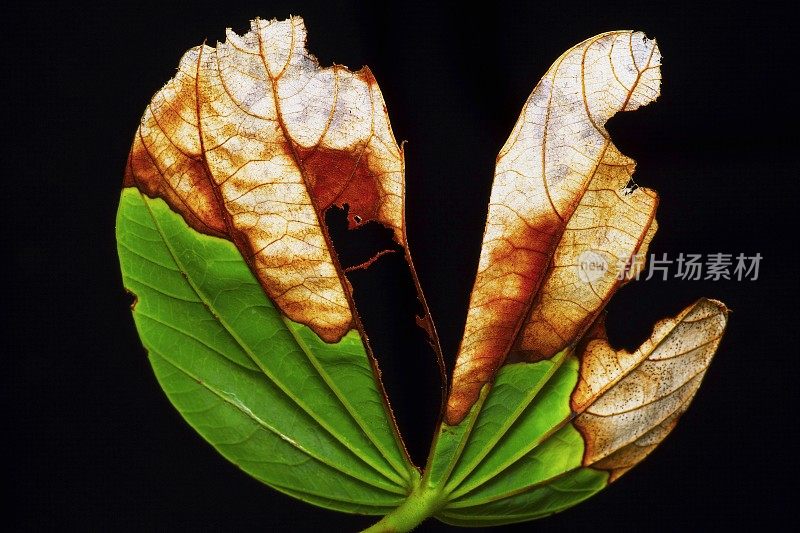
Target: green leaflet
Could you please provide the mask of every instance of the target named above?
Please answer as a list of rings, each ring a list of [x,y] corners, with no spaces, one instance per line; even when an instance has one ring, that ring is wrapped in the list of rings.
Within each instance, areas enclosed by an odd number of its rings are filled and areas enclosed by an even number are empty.
[[[522,521],[544,516],[570,507],[589,497],[607,484],[607,473],[581,467],[584,448],[583,438],[570,423],[569,397],[577,382],[578,360],[565,351],[550,359],[533,364],[523,363],[506,365],[499,370],[495,383],[487,394],[486,386],[481,398],[462,422],[454,427],[443,423],[439,431],[426,481],[430,487],[443,493],[446,503],[435,516],[444,522],[460,525],[493,525]]]
[[[123,189],[117,223],[118,248],[125,286],[138,298],[133,309],[134,320],[161,386],[187,421],[226,458],[258,479],[286,493],[319,506],[354,513],[383,514],[400,505],[419,476],[399,442],[359,334],[353,329],[337,344],[327,344],[305,326],[286,320],[274,307],[231,242],[197,233],[161,199],[151,199],[133,188]]]

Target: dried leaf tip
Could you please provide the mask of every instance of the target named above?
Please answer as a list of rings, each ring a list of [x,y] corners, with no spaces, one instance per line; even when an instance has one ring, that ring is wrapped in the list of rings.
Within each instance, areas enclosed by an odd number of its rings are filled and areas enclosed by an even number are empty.
[[[571,406],[576,416],[574,424],[585,440],[583,464],[587,466],[608,470],[613,481],[647,456],[671,431],[694,397],[717,349],[727,324],[728,308],[719,301],[703,298],[687,308],[677,316],[657,323],[650,338],[632,353],[622,350],[613,350],[601,329],[580,351],[581,364],[578,383],[572,395]]]
[[[307,325],[327,341],[337,341],[354,325],[350,289],[324,226],[324,212],[332,205],[349,205],[351,226],[374,219],[392,229],[398,243],[405,245],[403,221],[404,183],[402,154],[392,134],[382,95],[368,69],[353,73],[338,65],[325,68],[305,49],[306,29],[300,16],[281,21],[252,20],[250,31],[241,36],[228,29],[226,42],[193,48],[182,57],[177,75],[151,99],[132,147],[125,179],[126,186],[136,186],[147,195],[162,198],[196,230],[229,239],[236,245],[270,297],[288,318]]]

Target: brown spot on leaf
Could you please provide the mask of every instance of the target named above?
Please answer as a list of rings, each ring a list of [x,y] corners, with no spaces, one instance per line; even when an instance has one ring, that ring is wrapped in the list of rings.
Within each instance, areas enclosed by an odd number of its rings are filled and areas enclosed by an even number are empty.
[[[323,212],[333,205],[340,207],[349,206],[348,219],[348,227],[352,229],[364,222],[379,219],[380,196],[377,184],[378,178],[369,166],[365,147],[359,147],[352,151],[334,150],[322,147],[311,149],[298,148],[297,150],[312,197],[319,212]]]

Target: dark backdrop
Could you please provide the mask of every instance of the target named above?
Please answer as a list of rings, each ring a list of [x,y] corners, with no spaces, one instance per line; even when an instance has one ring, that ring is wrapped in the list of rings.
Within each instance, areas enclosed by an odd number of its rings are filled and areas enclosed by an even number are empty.
[[[611,341],[631,348],[647,336],[655,320],[675,313],[699,296],[719,297],[733,309],[729,329],[691,410],[656,453],[613,486],[570,511],[512,530],[663,530],[766,525],[794,515],[797,431],[797,241],[796,86],[787,75],[796,71],[793,14],[772,4],[693,6],[676,3],[486,2],[474,9],[455,4],[297,2],[192,2],[91,6],[35,2],[6,7],[3,30],[3,143],[5,286],[5,362],[3,376],[6,514],[17,529],[76,529],[354,530],[374,521],[312,508],[262,486],[223,460],[183,422],[160,391],[135,333],[115,254],[114,219],[125,157],[141,114],[153,93],[172,76],[181,54],[191,46],[224,38],[226,25],[243,32],[250,17],[305,16],[311,50],[324,64],[369,65],[381,85],[397,140],[406,140],[408,231],[418,271],[451,366],[462,328],[476,263],[495,158],[535,83],[560,53],[585,38],[612,29],[641,29],[658,39],[663,55],[663,93],[657,104],[614,118],[608,127],[621,151],[638,160],[637,182],[660,191],[659,231],[650,250],[656,253],[760,253],[764,256],[758,281],[641,281],[623,288],[609,307]],[[398,266],[383,258],[371,272],[353,278],[401,425],[416,456],[424,456],[440,403],[436,369],[411,320],[412,306],[392,284]],[[430,520],[420,530],[441,530],[445,527]]]

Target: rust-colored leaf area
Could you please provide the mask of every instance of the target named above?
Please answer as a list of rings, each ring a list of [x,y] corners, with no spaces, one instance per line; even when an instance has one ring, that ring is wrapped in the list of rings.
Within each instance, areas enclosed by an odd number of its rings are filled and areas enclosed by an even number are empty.
[[[364,147],[360,148],[357,154],[318,147],[307,149],[296,147],[297,154],[303,168],[309,188],[319,210],[323,211],[332,205],[340,206],[348,205],[348,224],[351,229],[367,220],[377,220],[380,216],[381,194],[376,183],[377,177],[369,166]]]
[[[457,359],[445,418],[450,425],[460,422],[501,365],[508,360],[534,361],[551,356],[572,343],[590,326],[616,289],[639,269],[633,257],[645,253],[656,228],[654,217],[658,201],[655,192],[631,184],[634,162],[617,150],[603,125],[617,112],[633,110],[658,98],[660,85],[660,54],[655,42],[638,32],[621,31],[602,34],[571,48],[553,64],[525,103],[520,118],[498,156],[478,270],[468,310],[464,336]],[[600,271],[582,272],[585,263],[600,265]]]
[[[144,115],[131,151],[124,181],[151,196],[163,198],[198,231],[231,239],[236,244],[272,300],[291,319],[308,325],[326,341],[338,340],[352,327],[353,313],[348,296],[350,289],[332,249],[322,216],[327,207],[349,205],[350,227],[373,219],[392,229],[399,244],[405,245],[403,218],[403,154],[393,136],[380,90],[367,67],[354,73],[339,65],[323,69],[305,47],[306,31],[301,17],[282,21],[253,21],[250,33],[240,36],[229,30],[225,43],[193,48],[182,58],[177,74],[153,98]]]
[[[728,311],[724,304],[715,300],[701,299],[674,318],[660,321],[647,341],[632,353],[615,350],[609,345],[602,325],[596,328],[578,352],[581,362],[579,380],[571,398],[571,407],[577,415],[573,422],[585,440],[584,464],[611,471],[612,481],[644,458],[668,435],[690,403],[699,387],[726,327]]]

